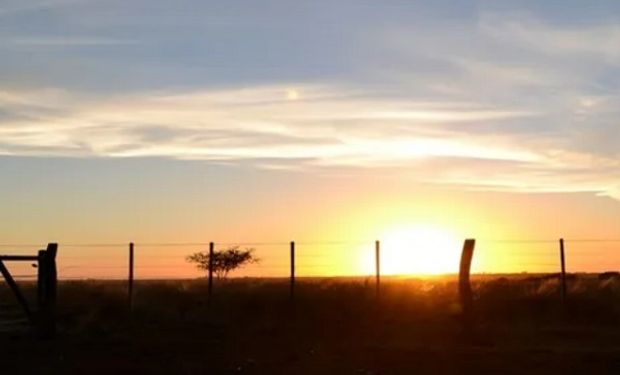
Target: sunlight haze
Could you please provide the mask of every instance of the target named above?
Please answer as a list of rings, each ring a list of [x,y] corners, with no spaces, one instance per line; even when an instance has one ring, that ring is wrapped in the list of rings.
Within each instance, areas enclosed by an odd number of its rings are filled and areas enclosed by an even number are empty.
[[[59,242],[59,275],[68,278],[125,278],[128,242],[136,242],[136,276],[142,278],[197,277],[203,274],[184,260],[189,253],[206,250],[211,240],[220,248],[235,245],[254,248],[261,261],[239,272],[238,276],[287,276],[289,241],[297,241],[299,276],[373,275],[375,241],[380,239],[385,275],[456,273],[464,238],[477,238],[473,272],[557,272],[559,238],[566,238],[569,270],[593,272],[620,268],[620,31],[619,5],[587,6],[589,2],[488,1],[436,2],[392,1],[264,1],[260,5],[237,1],[8,1],[0,4],[0,253],[26,251],[49,242]]]

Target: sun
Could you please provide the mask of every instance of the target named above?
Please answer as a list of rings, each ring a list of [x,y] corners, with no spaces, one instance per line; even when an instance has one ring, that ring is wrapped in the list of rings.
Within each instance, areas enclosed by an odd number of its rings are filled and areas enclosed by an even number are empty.
[[[286,99],[292,101],[298,100],[300,96],[299,91],[291,88],[292,89],[286,89],[285,91]]]
[[[402,275],[415,274],[428,275],[433,274],[456,273],[458,269],[461,249],[461,241],[455,234],[445,228],[429,225],[411,225],[393,228],[385,232],[380,238],[380,249],[381,273],[387,275]],[[374,253],[371,261],[374,267]]]

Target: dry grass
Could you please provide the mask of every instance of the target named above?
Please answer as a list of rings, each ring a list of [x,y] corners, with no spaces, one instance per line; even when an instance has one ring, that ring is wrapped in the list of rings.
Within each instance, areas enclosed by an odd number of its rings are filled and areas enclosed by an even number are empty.
[[[134,311],[128,314],[125,283],[113,281],[69,281],[61,283],[59,291],[59,337],[55,341],[41,342],[28,335],[4,335],[2,359],[9,373],[197,373],[280,373],[284,374],[347,373],[371,374],[446,373],[574,373],[588,371],[595,373],[617,373],[620,369],[620,281],[616,278],[601,280],[595,275],[580,275],[569,280],[569,300],[565,307],[561,302],[557,277],[521,275],[517,276],[482,276],[474,279],[478,330],[472,338],[461,335],[455,278],[403,279],[384,280],[380,304],[376,299],[373,280],[357,279],[314,279],[298,280],[295,304],[288,299],[288,284],[285,280],[235,279],[216,285],[214,298],[209,305],[206,283],[202,280],[178,281],[141,281],[136,286]],[[3,290],[0,296],[4,302],[10,297]],[[41,359],[31,360],[33,353]]]

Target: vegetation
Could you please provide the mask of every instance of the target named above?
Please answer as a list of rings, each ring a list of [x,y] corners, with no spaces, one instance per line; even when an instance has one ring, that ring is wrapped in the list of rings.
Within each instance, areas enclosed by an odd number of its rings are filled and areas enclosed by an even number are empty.
[[[252,248],[247,248],[241,251],[238,245],[222,250],[213,252],[213,260],[211,261],[210,252],[197,252],[186,257],[186,260],[191,263],[195,263],[198,269],[208,272],[211,266],[213,267],[213,272],[218,279],[226,278],[230,272],[251,263],[256,263],[260,260],[253,255],[254,249]]]
[[[592,275],[578,275],[569,279],[568,304],[563,306],[557,277],[532,275],[473,276],[478,338],[473,342],[462,339],[458,315],[456,278],[383,278],[381,300],[377,302],[373,281],[362,278],[298,278],[294,302],[289,299],[288,279],[232,278],[225,283],[215,283],[213,299],[208,301],[206,280],[136,281],[133,312],[127,313],[126,281],[60,281],[58,295],[59,336],[53,341],[42,341],[29,334],[0,334],[0,357],[6,374],[107,374],[124,373],[147,374],[429,374],[541,374],[567,373],[620,374],[620,278],[602,278]],[[0,286],[0,300],[4,306],[15,301],[5,286]],[[23,288],[31,299],[36,296],[36,284],[26,284]]]

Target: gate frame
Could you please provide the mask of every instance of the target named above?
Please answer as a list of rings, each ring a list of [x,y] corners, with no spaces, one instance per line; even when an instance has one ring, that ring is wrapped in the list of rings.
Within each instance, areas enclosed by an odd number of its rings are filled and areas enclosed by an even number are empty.
[[[48,243],[46,250],[39,250],[37,255],[0,255],[0,272],[22,308],[29,321],[36,329],[40,338],[51,338],[55,336],[56,330],[56,315],[57,277],[56,258],[58,247],[58,243]],[[37,309],[34,313],[13,277],[4,263],[5,261],[12,262],[16,261],[37,262]]]

